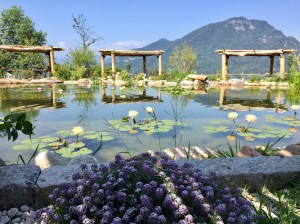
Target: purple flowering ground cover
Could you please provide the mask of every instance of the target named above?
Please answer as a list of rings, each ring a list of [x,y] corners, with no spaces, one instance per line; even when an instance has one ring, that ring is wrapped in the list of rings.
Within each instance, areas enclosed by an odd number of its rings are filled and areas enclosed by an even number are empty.
[[[63,184],[54,190],[49,199],[54,203],[46,208],[40,209],[39,213],[42,223],[69,223],[73,224],[82,223],[86,224],[95,223],[110,223],[114,224],[145,223],[153,224],[166,223],[219,223],[252,223],[267,223],[264,215],[257,213],[250,202],[243,197],[240,189],[219,188],[213,181],[213,174],[209,177],[202,174],[201,170],[194,169],[191,165],[187,163],[181,167],[166,157],[161,157],[159,153],[152,157],[148,152],[130,160],[126,160],[119,155],[107,166],[100,164],[94,164],[89,167],[85,164],[81,164],[82,172],[73,174],[74,184]]]

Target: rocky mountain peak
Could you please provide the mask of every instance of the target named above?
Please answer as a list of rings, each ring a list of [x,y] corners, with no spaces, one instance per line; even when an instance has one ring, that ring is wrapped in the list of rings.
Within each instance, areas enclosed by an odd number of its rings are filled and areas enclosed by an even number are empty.
[[[236,18],[232,18],[228,20],[229,25],[228,26],[226,25],[227,27],[230,26],[235,30],[243,31],[248,30],[254,30],[256,28],[251,22],[251,21],[243,17],[234,17]]]

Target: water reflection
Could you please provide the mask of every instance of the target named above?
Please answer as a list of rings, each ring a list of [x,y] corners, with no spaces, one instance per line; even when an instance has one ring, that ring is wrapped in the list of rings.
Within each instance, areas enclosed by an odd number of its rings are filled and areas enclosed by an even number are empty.
[[[163,102],[161,95],[161,90],[157,88],[157,95],[156,97],[148,95],[147,96],[147,91],[145,87],[139,90],[142,92],[139,94],[134,93],[136,92],[129,92],[129,94],[123,94],[119,93],[116,91],[117,89],[116,85],[112,85],[110,90],[109,93],[110,95],[107,94],[107,87],[106,85],[102,85],[102,102],[106,104],[113,103],[113,104],[122,103],[144,102],[153,102],[158,103]]]
[[[257,111],[266,110],[273,110],[278,113],[280,113],[288,111],[288,108],[286,100],[284,100],[283,91],[281,90],[257,89],[248,89],[244,88],[240,89],[234,89],[227,87],[222,87],[214,89],[208,89],[208,95],[202,96],[196,96],[195,101],[207,106],[211,107],[217,107],[221,110],[247,111],[251,111],[253,110]]]

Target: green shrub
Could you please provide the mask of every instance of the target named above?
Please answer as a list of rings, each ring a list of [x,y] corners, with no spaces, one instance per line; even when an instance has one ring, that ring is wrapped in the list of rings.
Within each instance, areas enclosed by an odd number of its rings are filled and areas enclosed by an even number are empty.
[[[125,70],[121,71],[120,79],[123,81],[131,81],[132,80],[132,76]]]
[[[261,79],[261,76],[259,75],[254,75],[252,74],[249,79],[249,82],[254,83],[260,83]]]
[[[138,81],[144,80],[145,74],[143,73],[139,73],[136,78],[137,82]]]

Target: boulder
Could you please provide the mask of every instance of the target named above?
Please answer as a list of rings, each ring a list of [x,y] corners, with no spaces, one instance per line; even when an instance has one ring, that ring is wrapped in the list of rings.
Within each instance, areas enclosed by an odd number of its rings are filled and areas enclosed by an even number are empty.
[[[81,170],[80,165],[71,165],[69,166],[55,166],[44,169],[38,179],[37,184],[38,187],[35,188],[36,202],[35,207],[37,208],[41,208],[45,206],[49,205],[49,201],[47,200],[47,196],[52,193],[54,189],[63,183],[71,183],[73,182],[72,177],[73,174],[77,173],[81,173]],[[43,189],[42,191],[39,189]]]
[[[256,156],[258,157],[246,158],[240,158],[236,157],[230,158],[205,159],[201,160],[197,159],[182,159],[175,161],[178,165],[182,165],[187,162],[193,164],[195,168],[200,169],[204,175],[210,175],[213,171],[215,174],[215,179],[217,184],[221,186],[236,187],[247,187],[250,192],[260,190],[264,186],[271,190],[281,189],[288,186],[293,181],[299,180],[300,176],[300,156],[284,157],[282,158],[278,156]]]
[[[0,168],[2,166],[6,166],[6,165],[5,161],[0,158]]]
[[[59,166],[66,165],[70,159],[67,159],[60,156],[60,155],[50,151],[45,151],[47,152],[43,152],[39,153],[35,158],[34,157],[33,164],[39,166],[41,170],[45,170],[43,169],[48,168],[54,166]]]
[[[17,166],[8,166],[0,167],[0,175],[1,179],[0,184],[0,210],[9,209],[14,207],[17,208],[22,205],[26,204],[32,207],[34,206],[34,190],[35,184],[40,174],[40,170],[38,166],[27,165],[25,166],[19,165]]]
[[[260,153],[248,146],[245,145],[238,151],[237,156],[240,157],[250,157],[263,156]]]
[[[70,160],[67,165],[70,166],[70,165],[83,164],[96,164],[100,162],[94,157],[90,155],[79,155]]]
[[[244,85],[244,81],[241,79],[231,79],[229,80],[231,85],[236,86],[243,86]]]
[[[300,155],[300,143],[295,143],[297,144],[291,144],[287,146],[283,149],[278,152],[279,155],[282,156],[289,156]]]
[[[192,82],[194,81],[184,80],[180,82],[180,86],[193,86],[194,84],[194,82]]]
[[[194,80],[198,80],[204,82],[208,79],[207,76],[203,75],[194,74],[190,74],[186,77]]]

